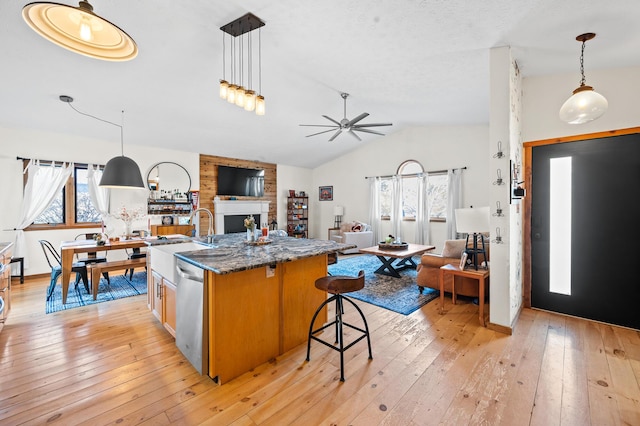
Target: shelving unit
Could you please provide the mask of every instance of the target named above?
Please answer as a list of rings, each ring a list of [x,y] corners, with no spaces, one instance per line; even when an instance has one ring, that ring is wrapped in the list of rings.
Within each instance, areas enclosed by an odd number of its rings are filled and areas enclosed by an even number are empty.
[[[182,201],[158,199],[148,199],[148,215],[190,215],[192,208],[192,203],[188,200]]]
[[[295,196],[293,197],[288,197],[287,202],[287,232],[289,236],[300,238],[308,238],[308,196]]]

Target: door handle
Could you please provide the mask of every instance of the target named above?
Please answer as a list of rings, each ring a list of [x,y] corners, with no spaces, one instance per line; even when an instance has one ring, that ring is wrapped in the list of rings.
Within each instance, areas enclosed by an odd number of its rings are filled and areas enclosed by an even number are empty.
[[[176,269],[179,276],[193,281],[200,282],[202,283],[204,281],[203,277],[196,275],[190,274],[186,271],[182,269],[178,266],[176,266]]]

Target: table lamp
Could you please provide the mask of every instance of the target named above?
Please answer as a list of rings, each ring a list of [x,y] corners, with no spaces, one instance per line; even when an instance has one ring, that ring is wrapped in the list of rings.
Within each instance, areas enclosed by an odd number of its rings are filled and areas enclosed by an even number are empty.
[[[344,207],[342,206],[336,205],[333,210],[334,210],[335,221],[334,222],[334,228],[340,228],[341,224],[341,218],[344,214]]]
[[[456,227],[457,233],[466,233],[466,251],[473,259],[473,263],[476,270],[478,269],[478,255],[482,254],[486,268],[487,270],[486,255],[483,233],[489,233],[489,206],[485,207],[471,208],[455,209]],[[473,248],[469,248],[469,237],[473,234]],[[478,247],[478,237],[481,242],[481,248]]]

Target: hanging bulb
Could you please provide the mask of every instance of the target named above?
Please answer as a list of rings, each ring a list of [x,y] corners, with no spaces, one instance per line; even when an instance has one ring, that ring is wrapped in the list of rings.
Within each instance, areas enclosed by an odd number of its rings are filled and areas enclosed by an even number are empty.
[[[240,107],[244,108],[245,99],[245,95],[246,91],[245,91],[244,87],[240,86],[236,89],[235,102],[235,104]]]
[[[251,90],[247,90],[245,93],[245,97],[244,108],[247,111],[254,111],[256,107],[256,96],[255,91]]]
[[[256,98],[256,105],[255,107],[256,115],[262,116],[265,115],[265,99],[262,95],[258,95]]]
[[[91,27],[91,24],[90,19],[83,15],[80,22],[80,38],[85,41],[91,41],[93,38]]]
[[[228,91],[229,87],[229,83],[225,80],[220,80],[219,93],[220,98],[225,99],[227,99]]]
[[[235,103],[236,91],[236,89],[239,87],[234,84],[230,84],[228,88],[227,94],[227,98],[226,98],[229,103]]]

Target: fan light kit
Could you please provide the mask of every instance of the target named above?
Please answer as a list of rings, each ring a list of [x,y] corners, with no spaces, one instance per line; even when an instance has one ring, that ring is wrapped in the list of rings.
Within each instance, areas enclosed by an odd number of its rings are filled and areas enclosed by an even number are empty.
[[[362,119],[366,118],[369,114],[365,112],[351,120],[347,119],[346,112],[346,104],[349,93],[340,93],[344,103],[344,116],[342,120],[338,121],[331,118],[326,115],[321,116],[335,124],[332,125],[312,125],[302,124],[299,126],[316,127],[327,127],[330,129],[308,135],[306,137],[314,136],[329,132],[335,132],[328,141],[334,141],[342,132],[346,132],[350,134],[360,141],[363,140],[354,132],[362,132],[380,135],[385,135],[382,133],[368,129],[366,128],[369,127],[392,126],[392,123],[380,123],[358,124]]]
[[[261,93],[261,27],[266,24],[253,14],[249,13],[219,28],[223,31],[223,77],[220,81],[219,94],[221,98],[250,112],[255,110],[257,115],[265,115],[265,100]],[[252,88],[253,66],[252,31],[258,29],[258,71],[259,89],[257,94]],[[226,52],[225,33],[233,37],[230,43],[230,63],[231,79],[227,82],[226,71]],[[244,88],[244,82],[245,71],[247,78],[246,83],[248,88]],[[245,53],[247,61],[245,70]],[[246,39],[246,50],[244,39]]]
[[[586,85],[586,81],[584,73],[584,53],[586,41],[593,39],[597,35],[594,33],[585,33],[576,37],[577,41],[582,42],[582,46],[580,60],[580,65],[581,79],[580,86],[573,91],[573,95],[563,104],[559,112],[560,119],[570,124],[582,124],[597,119],[605,113],[608,107],[608,103],[605,97],[594,91],[593,87]]]
[[[135,58],[138,52],[136,43],[127,33],[112,23],[94,13],[93,8],[88,1],[79,1],[79,6],[75,7],[57,3],[47,2],[36,2],[25,5],[22,10],[23,19],[33,30],[46,39],[66,49],[79,54],[98,59],[112,61],[126,61]]]

